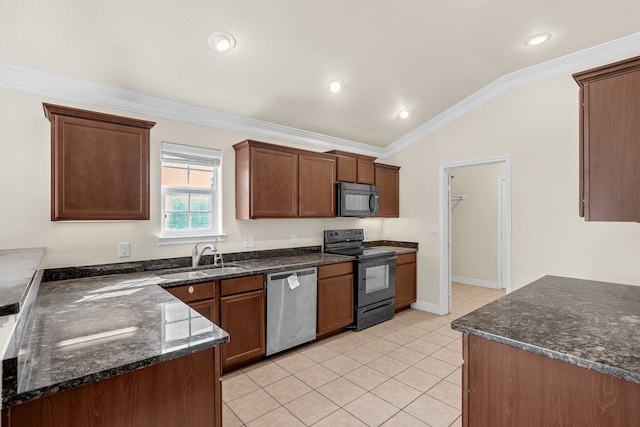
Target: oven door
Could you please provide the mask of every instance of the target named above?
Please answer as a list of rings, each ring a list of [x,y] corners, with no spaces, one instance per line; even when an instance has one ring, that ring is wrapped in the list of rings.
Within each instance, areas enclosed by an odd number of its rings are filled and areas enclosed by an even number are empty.
[[[362,260],[358,262],[357,277],[357,288],[355,292],[356,307],[363,307],[367,305],[379,302],[390,298],[394,298],[395,294],[395,267],[396,255],[389,257],[379,258],[371,260]]]

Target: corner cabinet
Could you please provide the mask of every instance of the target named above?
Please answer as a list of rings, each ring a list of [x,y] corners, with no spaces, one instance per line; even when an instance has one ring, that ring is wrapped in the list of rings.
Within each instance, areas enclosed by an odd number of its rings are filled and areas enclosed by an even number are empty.
[[[580,214],[586,221],[619,221],[640,222],[640,57],[630,59],[572,75],[580,87],[580,193],[579,206]]]
[[[395,276],[396,280],[395,299],[395,310],[396,312],[409,307],[411,303],[416,302],[417,298],[417,270],[416,253],[410,253],[397,255]]]
[[[379,216],[384,217],[395,218],[399,217],[399,171],[400,167],[378,163],[375,163],[375,185],[379,187],[380,207]]]
[[[55,105],[44,103],[44,111],[51,124],[51,221],[80,220],[149,220],[149,166],[150,130],[156,123]]]
[[[322,338],[341,331],[347,326],[353,323],[354,317],[354,291],[353,262],[318,266],[317,338]]]
[[[234,145],[236,157],[236,219],[315,217],[316,218],[335,217],[335,190],[336,156],[302,150],[249,140]]]

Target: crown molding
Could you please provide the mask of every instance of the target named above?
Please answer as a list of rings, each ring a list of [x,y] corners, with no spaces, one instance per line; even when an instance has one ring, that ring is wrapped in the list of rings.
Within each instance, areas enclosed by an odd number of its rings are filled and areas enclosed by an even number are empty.
[[[380,158],[387,158],[400,152],[455,121],[461,117],[509,90],[547,79],[573,73],[640,55],[640,32],[561,57],[505,75],[479,90],[395,141],[386,147]]]
[[[383,148],[350,140],[330,136],[195,106],[116,87],[79,80],[11,64],[0,61],[0,87],[37,94],[53,98],[81,102],[150,116],[163,118],[297,144],[323,150],[340,149],[384,159],[392,156],[416,143],[505,92],[512,89],[546,79],[573,73],[631,57],[640,54],[640,32],[625,37],[504,75]]]
[[[256,137],[269,138],[316,148],[323,150],[342,149],[346,148],[356,153],[377,157],[383,152],[383,148],[268,122],[182,103],[121,88],[84,81],[15,65],[0,61],[0,86],[9,89],[33,93],[48,97],[86,103],[136,113],[251,135]]]

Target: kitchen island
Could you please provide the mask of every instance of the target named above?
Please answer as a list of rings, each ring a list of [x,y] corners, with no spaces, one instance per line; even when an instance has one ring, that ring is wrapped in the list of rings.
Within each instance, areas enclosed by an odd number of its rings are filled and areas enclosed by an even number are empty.
[[[551,276],[546,276],[522,288],[452,322],[453,329],[463,332],[463,426],[511,427],[524,426],[617,426],[640,426],[640,296],[640,287]]]

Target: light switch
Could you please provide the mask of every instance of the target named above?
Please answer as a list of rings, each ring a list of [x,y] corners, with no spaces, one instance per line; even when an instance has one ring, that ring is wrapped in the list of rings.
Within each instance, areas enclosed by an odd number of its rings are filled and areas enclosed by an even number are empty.
[[[244,239],[244,247],[247,248],[254,247],[255,242],[254,237],[255,236],[245,236]]]

